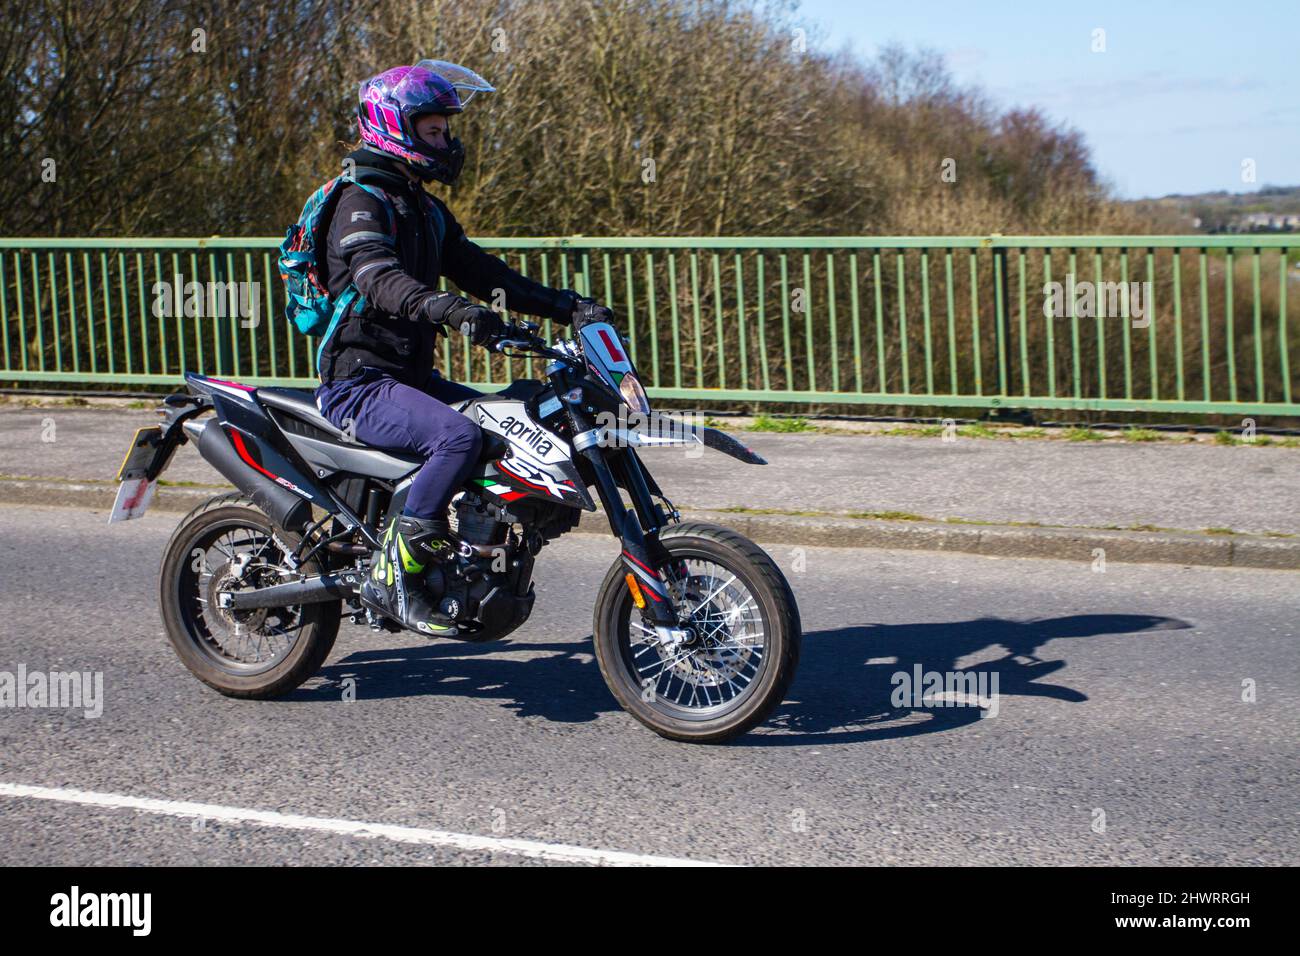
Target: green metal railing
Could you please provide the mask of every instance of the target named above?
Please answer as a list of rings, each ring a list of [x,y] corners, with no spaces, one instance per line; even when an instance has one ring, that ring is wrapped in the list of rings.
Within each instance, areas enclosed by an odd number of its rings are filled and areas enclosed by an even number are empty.
[[[1299,272],[1291,250],[1300,236],[1177,236],[479,239],[514,268],[546,284],[576,289],[613,305],[651,397],[697,401],[972,408],[1004,407],[1300,416],[1290,350],[1300,334]],[[4,331],[0,382],[176,384],[185,369],[262,384],[314,387],[316,341],[296,333],[283,317],[283,291],[275,260],[276,239],[0,239],[0,318]],[[490,356],[456,336],[441,342],[442,371],[477,388],[493,389],[520,375],[540,374],[533,362]],[[1138,283],[1145,324],[1108,313],[1122,303],[1117,284]],[[227,300],[214,304],[211,290],[242,290],[252,315],[232,314]],[[1060,283],[1064,301],[1058,317],[1043,313],[1051,282]]]

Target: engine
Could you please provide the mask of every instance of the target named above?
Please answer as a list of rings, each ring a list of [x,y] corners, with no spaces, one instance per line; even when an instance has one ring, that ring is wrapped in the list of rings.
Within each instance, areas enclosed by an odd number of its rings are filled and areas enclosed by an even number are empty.
[[[434,565],[426,575],[425,582],[431,594],[438,595],[441,612],[456,618],[461,626],[461,639],[476,641],[496,639],[516,628],[528,618],[535,595],[530,583],[533,557],[509,532],[509,525],[497,519],[493,509],[472,493],[460,493],[452,501],[449,522],[458,538],[477,552],[473,555],[461,554],[452,560]]]
[[[467,493],[460,493],[452,501],[450,521],[452,529],[460,539],[471,545],[481,546],[493,546],[502,544],[506,539],[507,526],[488,511],[481,499]]]

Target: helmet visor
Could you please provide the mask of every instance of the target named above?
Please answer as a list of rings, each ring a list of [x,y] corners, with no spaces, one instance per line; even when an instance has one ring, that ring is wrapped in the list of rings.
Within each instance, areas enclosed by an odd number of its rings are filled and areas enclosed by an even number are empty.
[[[392,90],[392,95],[398,102],[421,112],[459,112],[478,92],[494,92],[494,87],[472,70],[446,61],[423,59],[409,69]]]

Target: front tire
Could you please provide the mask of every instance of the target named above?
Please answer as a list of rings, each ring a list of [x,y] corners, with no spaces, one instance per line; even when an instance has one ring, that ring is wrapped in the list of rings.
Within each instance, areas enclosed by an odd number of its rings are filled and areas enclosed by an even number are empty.
[[[260,699],[275,698],[293,690],[318,671],[332,648],[340,626],[341,601],[317,603],[285,608],[234,612],[218,608],[215,595],[222,589],[264,586],[286,580],[282,544],[292,550],[300,544],[298,535],[276,529],[270,519],[240,492],[214,497],[185,516],[165,549],[160,575],[160,607],[166,633],[182,662],[195,677],[228,697]],[[315,557],[298,570],[304,576],[323,572]],[[240,573],[233,558],[249,553],[249,569]]]
[[[684,600],[699,635],[695,648],[663,647],[641,623],[625,581],[626,569],[620,559],[612,565],[598,592],[593,629],[595,652],[603,677],[620,705],[639,721],[662,736],[684,742],[717,743],[744,733],[761,723],[784,698],[796,670],[802,636],[798,608],[788,582],[768,553],[731,529],[691,521],[668,526],[660,532],[660,543],[687,571]]]

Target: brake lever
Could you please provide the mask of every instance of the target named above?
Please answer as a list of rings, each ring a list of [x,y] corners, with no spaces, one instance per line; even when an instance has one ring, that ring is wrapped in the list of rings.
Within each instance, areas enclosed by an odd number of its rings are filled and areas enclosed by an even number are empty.
[[[544,356],[557,357],[559,353],[543,339],[534,333],[540,328],[539,324],[531,322],[523,322],[518,325],[509,326],[507,335],[496,340],[490,347],[491,351],[502,353],[508,348],[518,348],[530,353]],[[518,338],[509,333],[521,333]]]
[[[520,323],[522,324],[508,326],[504,335],[494,341],[490,347],[492,351],[502,352],[507,348],[522,348],[527,350],[546,349],[546,343],[538,337],[531,333],[539,327],[533,323]]]
[[[495,341],[491,346],[491,350],[500,353],[504,353],[507,348],[520,348],[529,349],[532,345],[531,341],[523,339],[502,338]]]

